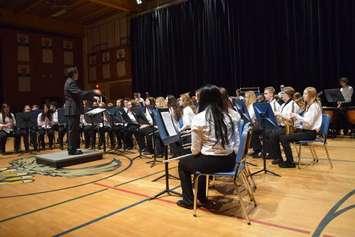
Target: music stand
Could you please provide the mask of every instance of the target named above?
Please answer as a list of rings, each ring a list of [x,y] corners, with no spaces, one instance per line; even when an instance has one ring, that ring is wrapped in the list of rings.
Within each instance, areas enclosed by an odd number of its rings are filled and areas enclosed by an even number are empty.
[[[328,103],[331,103],[344,102],[345,100],[340,90],[340,89],[335,88],[337,89],[325,89],[324,91],[325,97]]]
[[[155,180],[165,177],[165,189],[154,196],[152,199],[156,198],[164,194],[168,194],[169,195],[173,194],[178,195],[180,196],[181,194],[173,190],[169,187],[169,178],[172,177],[177,178],[169,174],[168,159],[168,146],[173,143],[179,141],[180,137],[179,134],[174,125],[168,109],[163,109],[159,108],[159,109],[153,111],[154,116],[156,120],[157,128],[158,126],[159,135],[165,147],[165,154],[164,161],[165,174],[157,179]]]
[[[104,120],[103,117],[103,112],[107,111],[106,110],[105,108],[96,108],[91,110],[90,110],[85,113],[84,116],[87,115],[88,115],[88,123],[94,124],[93,125],[98,127],[98,132],[102,123],[102,127],[103,125]],[[103,149],[105,153],[106,151],[106,139],[104,139],[103,143],[104,148]],[[101,115],[101,116],[98,115],[102,114]]]
[[[262,144],[262,151],[263,167],[262,169],[251,174],[252,176],[257,174],[263,172],[266,174],[268,173],[273,175],[281,177],[280,175],[267,169],[266,164],[266,158],[264,145],[265,135],[266,131],[272,129],[280,129],[277,124],[275,116],[269,103],[265,102],[258,102],[253,104],[254,109],[257,123],[259,124],[259,127],[262,131],[260,138],[261,138]]]
[[[19,129],[29,129],[31,126],[32,113],[30,112],[19,112],[21,113],[16,113],[16,127]]]

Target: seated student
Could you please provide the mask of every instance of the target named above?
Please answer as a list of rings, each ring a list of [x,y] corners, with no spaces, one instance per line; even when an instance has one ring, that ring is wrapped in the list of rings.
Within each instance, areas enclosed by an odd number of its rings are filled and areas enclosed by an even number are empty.
[[[183,120],[182,118],[183,114],[181,106],[179,104],[177,99],[172,95],[168,95],[166,98],[168,109],[169,107],[170,114],[173,119],[174,124],[175,126],[178,130],[183,127]]]
[[[38,114],[37,120],[37,124],[39,129],[38,131],[39,135],[38,138],[40,147],[44,150],[45,150],[45,134],[47,134],[49,142],[49,146],[51,150],[53,147],[54,136],[53,123],[54,125],[53,119],[53,115],[51,111],[49,110],[49,106],[46,104],[43,105],[43,110],[42,112]]]
[[[317,99],[317,90],[313,87],[308,87],[304,89],[303,97],[305,102],[305,106],[303,114],[301,115],[297,113],[291,113],[290,117],[296,120],[296,128],[293,134],[281,134],[279,139],[283,148],[286,157],[286,161],[279,163],[280,168],[294,168],[295,166],[291,149],[290,144],[292,142],[304,140],[315,140],[316,136],[320,129],[322,121],[322,109]],[[280,149],[278,156],[281,157]]]
[[[150,125],[154,126],[155,133],[152,136],[154,144],[153,151],[154,149],[154,154],[160,156],[163,154],[164,150],[164,146],[161,140],[158,131],[157,133],[157,128],[155,123],[154,112],[157,108],[156,103],[156,99],[153,97],[147,97],[145,101],[145,115]],[[162,96],[161,98],[165,101],[165,100]]]
[[[123,137],[127,134],[125,124],[126,126],[126,123],[123,117],[123,115],[125,112],[123,108],[124,107],[122,99],[118,99],[117,101],[116,99],[116,106],[112,108],[111,112],[110,113],[112,120],[112,126],[113,132],[116,137],[117,145],[116,149],[121,149],[123,146],[125,150],[126,149],[125,138]]]
[[[111,148],[113,151],[115,148],[115,136],[113,132],[112,125],[111,116],[107,109],[106,111],[105,110],[101,115],[101,122],[99,125],[98,131],[99,133],[99,149],[101,149],[101,147],[103,144],[104,142],[106,145],[106,139],[105,135],[107,132],[110,138]],[[100,102],[99,107],[102,108],[106,108],[106,106],[107,105],[103,102]],[[110,104],[110,107],[114,106],[111,104]],[[109,107],[107,107],[108,110],[109,108]]]
[[[339,100],[337,103],[337,114],[339,119],[336,125],[337,129],[337,134],[341,135],[341,129],[343,129],[343,135],[347,135],[351,126],[348,121],[346,117],[346,113],[348,108],[352,103],[353,89],[349,84],[349,79],[345,77],[341,77],[339,80],[340,87],[341,85],[340,91],[343,96],[345,101],[340,102]]]
[[[268,133],[267,140],[269,145],[270,157],[273,159],[272,164],[278,164],[282,163],[282,159],[280,149],[280,141],[279,139],[281,134],[285,134],[290,128],[295,126],[295,121],[291,117],[291,113],[300,113],[301,109],[298,105],[293,99],[295,91],[292,87],[286,86],[288,87],[283,87],[283,90],[281,94],[281,98],[284,103],[281,105],[279,110],[274,112],[276,118],[280,129],[274,129]]]
[[[168,95],[166,98],[167,107],[169,108],[169,111],[173,121],[173,123],[176,129],[179,130],[184,127],[183,126],[183,112],[181,107],[179,104],[177,99],[172,95]],[[178,141],[169,145],[172,156],[175,157],[184,154],[183,146],[182,145],[182,141]]]
[[[183,131],[191,128],[191,124],[192,120],[195,115],[196,108],[193,104],[193,102],[191,98],[187,92],[186,94],[182,94],[180,97],[180,106],[183,108],[182,115],[183,126],[178,130]]]
[[[281,106],[275,98],[275,94],[276,92],[274,87],[270,86],[264,89],[264,93],[265,101],[270,104],[271,107],[274,113],[279,111]]]
[[[32,121],[30,129],[30,143],[33,147],[34,151],[38,151],[38,123],[37,125],[38,114],[42,112],[41,111],[38,105],[32,105]]]
[[[264,88],[264,93],[265,101],[270,104],[271,107],[274,114],[279,112],[278,111],[280,110],[281,106],[277,100],[275,99],[276,93],[275,88],[271,86]],[[270,154],[272,153],[272,147],[275,143],[271,140],[275,139],[273,133],[277,133],[278,136],[278,129],[268,129],[268,131],[264,133],[264,141],[263,143],[264,147],[264,151],[267,157],[271,157],[272,158]]]
[[[83,100],[83,114],[80,115],[80,125],[82,129],[84,136],[84,141],[86,150],[87,149],[92,148],[90,149],[95,149],[96,143],[96,128],[95,124],[92,123],[92,119],[89,115],[85,114],[87,112],[92,109],[88,106],[88,102],[84,102]]]
[[[293,88],[289,86],[283,88],[283,92],[281,98],[284,103],[280,107],[279,111],[275,112],[275,115],[277,119],[280,126],[283,127],[288,126],[292,126],[294,122],[290,117],[291,112],[292,113],[297,113],[301,112],[301,110],[297,103],[293,100],[293,95],[294,97],[295,92],[294,88]]]
[[[249,91],[245,92],[245,104],[247,108],[251,123],[255,125],[256,121],[255,111],[254,110],[254,106],[253,106],[256,101],[256,95],[254,91]],[[262,147],[260,139],[260,131],[256,129],[254,129],[252,130],[251,141],[251,146],[253,150],[253,152],[251,155],[255,158],[261,157]]]
[[[147,136],[154,131],[154,127],[150,125],[148,120],[142,111],[140,107],[136,104],[134,100],[127,102],[127,112],[124,117],[127,123],[127,131],[125,136],[127,139],[131,139],[131,134],[135,134],[134,135],[137,141],[139,147],[139,151],[143,154],[153,154],[152,136]],[[132,142],[133,141],[127,140],[128,145],[134,146]]]
[[[53,116],[53,130],[58,132],[58,143],[61,150],[65,149],[64,148],[64,136],[66,132],[66,127],[64,124],[60,124],[59,122],[57,104],[56,106],[56,102],[52,102],[49,108]]]
[[[15,142],[17,143],[16,147],[20,147],[21,142],[21,138],[23,138],[23,142],[25,147],[25,151],[26,153],[29,152],[29,141],[30,127],[22,128],[17,127],[17,138]],[[25,113],[31,113],[31,109],[30,105],[25,105],[23,111]]]
[[[180,160],[178,168],[182,191],[182,199],[177,202],[178,206],[189,209],[193,209],[193,195],[191,175],[198,171],[204,173],[231,171],[235,165],[235,154],[238,150],[239,138],[238,130],[239,115],[233,110],[229,109],[227,113],[224,109],[224,105],[221,94],[218,87],[211,85],[202,88],[200,93],[199,104],[199,113],[194,117],[191,126],[192,148],[191,146],[192,157],[185,158]],[[200,204],[208,208],[213,207],[212,203],[207,200],[206,193],[206,179],[202,177],[198,181],[199,190],[197,194]]]
[[[13,136],[16,138],[15,128],[16,124],[16,120],[14,114],[10,112],[10,107],[5,103],[3,103],[1,108],[0,119],[0,152],[1,154],[5,154],[6,150],[6,142],[8,137]],[[19,152],[19,148],[15,142],[14,146],[15,152]]]

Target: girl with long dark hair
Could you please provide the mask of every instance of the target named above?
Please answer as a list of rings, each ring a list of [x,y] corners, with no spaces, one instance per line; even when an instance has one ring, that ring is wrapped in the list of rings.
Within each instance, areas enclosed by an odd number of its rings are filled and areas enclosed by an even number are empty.
[[[40,148],[41,147],[44,151],[45,147],[45,134],[47,134],[49,142],[49,146],[51,150],[53,147],[54,134],[53,125],[54,125],[53,116],[52,112],[47,104],[43,104],[43,111],[38,115],[37,120],[37,124],[39,128],[39,136],[38,136]]]
[[[14,114],[10,112],[10,107],[5,103],[1,105],[0,122],[0,152],[1,154],[5,154],[5,150],[7,138],[10,136],[16,136],[16,134],[14,134],[14,129],[16,125],[16,120]],[[18,149],[15,144],[15,152],[18,152],[19,147]]]
[[[210,173],[228,171],[234,170],[235,162],[235,153],[238,149],[239,139],[239,134],[237,130],[237,125],[240,119],[239,114],[235,111],[230,109],[226,111],[219,88],[213,85],[203,87],[200,91],[199,102],[199,111],[201,112],[194,116],[191,126],[191,135],[192,143],[191,150],[193,156],[180,160],[179,165],[179,174],[181,183],[183,199],[178,201],[177,205],[185,208],[192,209],[193,205],[193,193],[192,188],[191,175],[198,171],[205,173]],[[200,204],[206,207],[212,207],[208,201],[206,195],[206,179],[202,178],[198,181],[199,188],[197,196]]]

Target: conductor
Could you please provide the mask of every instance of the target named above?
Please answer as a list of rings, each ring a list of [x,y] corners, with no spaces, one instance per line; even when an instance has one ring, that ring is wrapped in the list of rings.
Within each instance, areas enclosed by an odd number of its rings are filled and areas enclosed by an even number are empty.
[[[90,99],[96,95],[101,96],[101,91],[97,89],[90,91],[84,91],[79,88],[77,84],[78,76],[79,76],[77,67],[69,67],[66,72],[66,76],[67,78],[64,87],[64,95],[65,99],[64,110],[64,114],[67,120],[68,132],[68,155],[78,155],[83,153],[80,149],[80,135],[79,137],[80,132],[79,127],[80,119],[80,115],[83,111],[82,100],[86,99]]]

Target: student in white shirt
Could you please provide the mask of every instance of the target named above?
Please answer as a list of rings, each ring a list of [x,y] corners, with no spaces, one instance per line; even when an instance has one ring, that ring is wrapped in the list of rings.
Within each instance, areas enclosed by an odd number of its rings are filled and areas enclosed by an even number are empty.
[[[256,122],[256,118],[254,108],[254,103],[255,103],[257,99],[256,95],[254,91],[248,91],[246,92],[245,93],[245,103],[248,110],[249,115],[252,123],[254,124]],[[251,142],[251,146],[253,150],[253,153],[250,154],[255,158],[261,157],[262,147],[260,139],[260,131],[254,129],[253,131],[252,129]]]
[[[179,104],[177,99],[172,95],[168,95],[166,99],[168,108],[169,108],[170,114],[172,116],[175,127],[179,130],[183,127],[183,121],[182,117],[183,113],[181,106]]]
[[[44,103],[43,108],[43,112],[39,113],[37,119],[37,124],[39,129],[39,133],[38,138],[40,147],[44,150],[45,148],[45,134],[47,134],[49,142],[49,146],[51,150],[53,147],[54,136],[54,132],[53,125],[54,125],[53,118],[53,114],[48,105]]]
[[[12,135],[12,134],[15,135],[15,139],[17,139],[14,129],[16,125],[16,120],[14,114],[10,112],[10,108],[7,104],[3,103],[1,107],[0,120],[0,154],[5,154],[6,142],[8,137]],[[19,152],[19,147],[18,147],[15,142],[15,152]]]
[[[270,86],[264,89],[264,96],[267,103],[269,103],[274,113],[279,111],[281,106],[275,98],[275,94],[276,92],[274,87]]]
[[[280,135],[280,141],[282,145],[284,152],[286,156],[286,160],[278,165],[282,168],[294,168],[295,166],[291,149],[290,144],[292,142],[304,140],[315,140],[316,136],[320,129],[322,121],[322,109],[319,103],[316,98],[318,93],[314,87],[307,87],[304,91],[303,96],[305,103],[305,108],[302,116],[297,113],[291,113],[290,117],[297,121],[297,126],[294,133],[288,134],[289,135],[284,134]]]
[[[183,131],[191,128],[191,124],[192,120],[195,115],[193,103],[191,97],[190,98],[189,94],[182,94],[180,97],[180,104],[183,109],[182,119],[183,123],[183,126],[178,130]]]
[[[291,113],[297,113],[301,112],[300,108],[296,102],[293,99],[295,92],[294,88],[293,88],[289,86],[283,88],[282,99],[284,103],[281,105],[279,111],[275,112],[274,113],[280,126],[285,128],[285,122],[290,123],[288,124],[292,124],[295,122],[290,118]]]
[[[347,135],[351,126],[348,121],[346,115],[348,106],[350,106],[352,101],[353,92],[353,88],[349,85],[349,79],[345,77],[341,77],[339,80],[340,87],[341,85],[340,91],[343,96],[345,101],[340,102],[340,101],[337,102],[337,106],[338,110],[337,109],[338,118],[337,129],[337,133],[340,134],[340,130],[343,129],[344,136],[345,135]]]
[[[184,159],[180,160],[178,169],[180,178],[183,199],[178,201],[177,205],[191,210],[193,206],[193,194],[191,176],[197,171],[205,173],[231,171],[235,165],[235,155],[239,147],[239,134],[238,129],[239,115],[234,110],[225,111],[222,97],[218,87],[210,85],[201,89],[199,101],[199,109],[200,113],[196,114],[192,121],[191,127],[192,147],[191,145],[192,156]],[[207,201],[206,192],[206,179],[201,177],[198,181],[199,188],[197,196],[200,203],[207,208],[212,207],[212,202]]]

